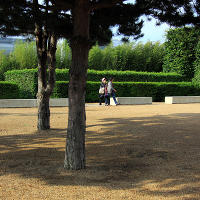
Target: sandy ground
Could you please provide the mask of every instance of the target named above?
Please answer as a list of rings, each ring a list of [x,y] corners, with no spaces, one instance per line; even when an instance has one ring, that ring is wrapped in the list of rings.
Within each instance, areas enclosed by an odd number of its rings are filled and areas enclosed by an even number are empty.
[[[37,119],[37,108],[5,109],[0,109],[0,199],[5,200],[31,199],[74,200],[128,200],[132,199],[143,200],[200,200],[200,114],[199,112],[200,104],[166,105],[162,103],[156,103],[152,105],[130,106],[112,106],[108,107],[102,106],[90,106],[86,107],[87,113],[87,130],[86,139],[87,161],[87,169],[79,171],[67,171],[63,169],[63,165],[66,133],[68,108],[51,108],[51,130],[38,132],[36,127]]]

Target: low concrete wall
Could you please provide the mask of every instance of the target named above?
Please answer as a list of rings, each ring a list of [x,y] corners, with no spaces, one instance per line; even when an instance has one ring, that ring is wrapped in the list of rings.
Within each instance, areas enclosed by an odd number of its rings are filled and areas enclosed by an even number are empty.
[[[59,98],[57,99],[50,99],[50,106],[55,107],[64,107],[69,106],[68,98]]]
[[[165,97],[165,103],[168,104],[178,104],[193,103],[200,103],[200,96],[173,96],[169,97]]]
[[[0,108],[21,108],[25,107],[23,108],[32,107],[37,107],[37,99],[0,99]],[[50,99],[50,107],[61,107],[68,106],[68,98],[60,98],[56,99]]]
[[[119,104],[120,103],[122,105],[139,105],[148,104],[152,104],[152,97],[118,97],[116,98]],[[113,98],[111,96],[110,100],[110,104],[112,105],[115,105]]]

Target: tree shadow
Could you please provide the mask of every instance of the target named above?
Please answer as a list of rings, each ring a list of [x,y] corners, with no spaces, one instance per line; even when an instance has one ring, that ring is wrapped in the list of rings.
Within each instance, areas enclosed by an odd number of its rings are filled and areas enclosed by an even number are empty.
[[[87,169],[78,171],[68,171],[63,169],[64,151],[65,147],[66,129],[55,129],[28,134],[18,135],[4,135],[0,136],[0,175],[11,174],[18,174],[24,177],[38,178],[51,185],[75,185],[80,186],[84,185],[91,186],[100,186],[115,190],[122,189],[136,189],[145,195],[153,196],[178,197],[185,195],[191,195],[187,199],[193,200],[197,199],[195,195],[200,194],[199,182],[200,184],[200,165],[199,161],[200,155],[200,135],[199,131],[200,127],[200,114],[188,113],[183,114],[163,115],[159,115],[147,117],[122,118],[107,118],[100,120],[98,124],[87,125],[86,143]],[[96,132],[89,130],[96,126],[100,128]]]

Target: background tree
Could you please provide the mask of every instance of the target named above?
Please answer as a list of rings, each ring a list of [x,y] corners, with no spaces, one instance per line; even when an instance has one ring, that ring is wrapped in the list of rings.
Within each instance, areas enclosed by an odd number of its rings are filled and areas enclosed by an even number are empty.
[[[164,72],[176,72],[187,77],[188,79],[192,79],[194,76],[194,63],[196,59],[196,58],[195,54],[197,45],[200,37],[200,29],[196,27],[197,28],[191,27],[186,27],[182,28],[171,29],[167,32],[166,36],[165,49],[164,64],[163,66]]]
[[[198,29],[200,26],[200,19],[199,21],[200,13],[200,1],[198,0],[168,0],[166,1],[162,0],[158,0],[160,1],[153,0],[152,3],[151,14],[159,20],[159,24],[161,22],[166,22],[171,25],[176,27],[179,26],[183,26],[187,25],[192,26]],[[199,73],[200,73],[198,61],[199,57],[198,55],[199,53],[198,51],[199,45],[197,45],[197,49],[196,56],[197,61],[195,61],[195,78],[197,75],[197,79],[196,77],[195,80],[199,80]]]

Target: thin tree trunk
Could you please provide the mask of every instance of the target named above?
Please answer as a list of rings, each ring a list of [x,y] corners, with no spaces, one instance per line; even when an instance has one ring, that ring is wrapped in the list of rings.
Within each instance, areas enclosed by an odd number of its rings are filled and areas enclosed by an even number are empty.
[[[48,129],[50,128],[49,119],[50,114],[49,107],[49,98],[45,91],[47,84],[47,42],[48,38],[47,33],[45,30],[43,30],[41,25],[37,24],[36,25],[35,31],[36,37],[36,42],[38,61],[38,91],[37,95],[38,109],[38,130],[43,130]]]
[[[85,103],[86,80],[86,76],[88,64],[89,42],[89,22],[88,1],[83,0],[79,0],[74,3],[75,7],[72,12],[73,21],[74,27],[74,36],[70,44],[72,49],[72,65],[70,69],[70,80],[68,93],[69,95],[69,104],[68,127],[67,134],[66,149],[64,165],[65,168],[73,170],[84,169],[85,167],[85,138],[86,126]]]
[[[55,83],[55,57],[57,41],[57,37],[53,34],[51,34],[48,38],[46,31],[39,27],[37,27],[36,42],[38,58],[38,91],[37,95],[38,109],[38,130],[43,130],[50,129],[50,111],[49,104],[50,96],[52,93]],[[48,80],[48,84],[47,81],[47,60],[48,62],[49,73]],[[47,42],[48,44],[48,51],[47,48]]]
[[[36,45],[37,49],[38,65],[38,91],[37,95],[38,109],[38,130],[45,130],[50,128],[50,113],[49,102],[55,83],[55,74],[56,60],[55,56],[57,43],[57,37],[54,32],[49,33],[47,30],[46,24],[48,20],[47,15],[48,17],[48,10],[45,11],[46,15],[46,20],[44,24],[43,25],[39,16],[38,0],[34,0],[35,20],[35,27]],[[47,75],[47,62],[49,71],[48,78]],[[49,1],[47,0],[46,4],[48,8]],[[47,81],[47,77],[48,79],[48,84]]]

